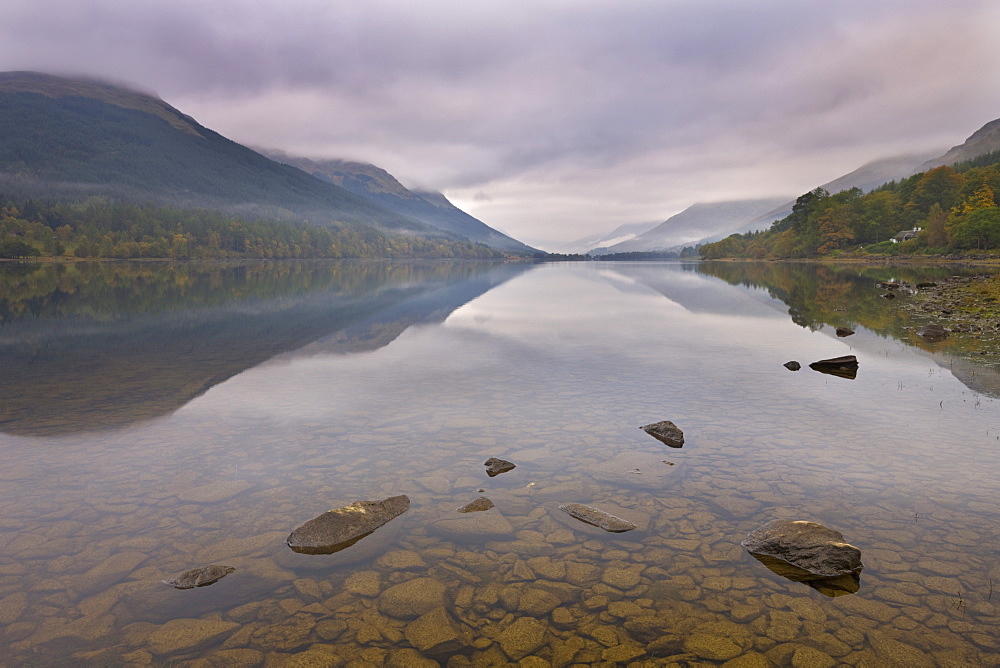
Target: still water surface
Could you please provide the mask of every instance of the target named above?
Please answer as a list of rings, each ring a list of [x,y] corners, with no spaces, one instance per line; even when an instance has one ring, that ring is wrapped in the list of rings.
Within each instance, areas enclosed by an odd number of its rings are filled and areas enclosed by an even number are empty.
[[[1000,424],[996,396],[991,339],[970,336],[927,345],[912,335],[922,316],[905,307],[911,296],[884,301],[876,281],[936,278],[956,270],[676,263],[517,265],[462,263],[276,263],[247,265],[90,265],[0,268],[0,642],[7,648],[0,665],[340,665],[363,666],[624,665],[1000,665],[1000,508]],[[747,532],[776,517],[822,522],[862,550],[864,568],[857,593],[832,597],[773,573],[739,547]],[[411,510],[347,549],[332,555],[297,555],[283,542],[292,529],[328,509],[399,494],[410,496]],[[638,524],[635,531],[611,535],[558,511],[571,501],[596,506]],[[161,580],[210,563],[237,569],[211,586],[177,591]],[[861,367],[855,381],[810,371],[809,361],[855,354]],[[685,431],[684,448],[669,449],[637,428],[667,418]],[[483,494],[497,505],[491,512],[459,515],[455,509]],[[482,463],[489,457],[508,459],[518,468],[490,479]],[[832,333],[839,324],[858,331],[846,339]],[[790,359],[803,363],[798,373],[781,366]]]

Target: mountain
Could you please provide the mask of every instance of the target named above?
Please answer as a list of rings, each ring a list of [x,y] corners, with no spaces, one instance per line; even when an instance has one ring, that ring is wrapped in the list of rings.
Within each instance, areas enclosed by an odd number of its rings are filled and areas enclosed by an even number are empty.
[[[71,201],[93,196],[179,208],[220,211],[238,217],[354,230],[367,239],[365,231],[446,242],[469,242],[460,225],[433,225],[350,190],[286,164],[274,161],[209,129],[152,94],[95,79],[67,78],[32,72],[0,72],[0,191],[8,195]],[[493,241],[513,250],[519,242],[494,232],[470,216],[465,229],[487,243]],[[456,209],[442,216],[453,220],[465,215]],[[521,243],[520,253],[532,250]],[[436,206],[421,200],[428,209]]]
[[[791,213],[795,200],[776,199],[748,200],[707,204],[696,204],[653,229],[629,241],[606,248],[594,249],[595,254],[652,250],[676,250],[685,245],[696,245],[720,240],[732,234],[767,229],[776,221],[784,218]],[[905,177],[913,171],[914,167],[937,152],[903,155],[871,161],[852,171],[820,186],[832,194],[856,187],[867,192],[890,181]],[[996,138],[1000,148],[1000,126]],[[771,206],[761,211],[769,202]]]
[[[620,225],[611,231],[597,234],[593,234],[559,245],[553,249],[554,252],[570,254],[584,254],[595,248],[608,247],[634,238],[660,224],[655,222],[647,222],[643,223],[633,223]]]
[[[970,136],[963,144],[953,147],[941,156],[927,160],[911,171],[910,174],[920,173],[942,165],[951,165],[970,160],[984,154],[1000,151],[1000,118],[989,122]]]
[[[606,247],[593,249],[591,254],[606,254],[639,251],[672,250],[697,243],[705,239],[720,235],[725,236],[772,210],[785,201],[785,197],[752,200],[740,200],[711,203],[698,203],[673,216],[655,227],[629,240]]]
[[[316,177],[360,196],[398,214],[431,226],[504,251],[526,254],[536,252],[533,248],[497,231],[453,205],[443,194],[431,191],[412,191],[403,186],[396,178],[382,168],[366,163],[342,160],[312,160],[307,158],[292,156],[280,151],[267,149],[258,149],[263,154],[279,162],[293,166]]]

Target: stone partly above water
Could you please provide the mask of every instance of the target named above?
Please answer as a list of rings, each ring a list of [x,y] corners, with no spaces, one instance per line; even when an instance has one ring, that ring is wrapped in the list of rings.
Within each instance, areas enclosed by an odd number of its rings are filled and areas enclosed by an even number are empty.
[[[207,566],[186,571],[172,578],[162,581],[178,589],[187,589],[211,585],[227,575],[235,571],[235,567],[213,564]]]
[[[577,503],[562,504],[558,508],[578,520],[598,527],[609,532],[619,533],[635,529],[636,525],[628,521],[593,507]]]
[[[917,335],[928,341],[939,341],[949,337],[949,331],[941,325],[932,324],[920,328],[916,331]]]
[[[854,330],[844,327],[837,327],[835,331],[837,337],[841,338],[850,336],[855,334]]]
[[[517,467],[511,462],[502,459],[491,457],[484,464],[487,468],[486,472],[490,477],[494,477],[498,475],[509,471]]]
[[[663,421],[655,423],[649,424],[639,427],[647,433],[670,447],[679,448],[683,446],[684,442],[684,436],[682,431],[671,421]]]
[[[801,364],[798,362],[793,360],[793,361],[786,362],[783,366],[787,369],[791,371],[797,371],[801,369]]]
[[[855,576],[862,570],[861,551],[856,547],[845,542],[842,534],[817,523],[779,519],[767,523],[750,532],[741,544],[746,550],[769,566],[767,557],[794,568],[783,570],[780,574],[793,580],[808,583],[813,581]]]
[[[858,368],[858,362],[856,356],[852,355],[847,355],[839,357],[821,360],[810,364],[809,367],[816,371],[849,379],[856,379]]]
[[[298,527],[288,536],[287,543],[293,551],[309,554],[331,554],[348,547],[409,509],[410,499],[405,495],[399,495],[379,501],[359,501],[344,507],[328,511]]]

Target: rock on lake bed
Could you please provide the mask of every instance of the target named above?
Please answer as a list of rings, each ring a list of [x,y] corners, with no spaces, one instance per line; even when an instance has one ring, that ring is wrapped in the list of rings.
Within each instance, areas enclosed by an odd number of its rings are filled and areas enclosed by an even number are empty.
[[[235,571],[235,567],[213,564],[207,566],[186,571],[172,578],[162,581],[178,589],[187,589],[205,586],[212,584],[229,574]]]
[[[577,503],[562,504],[558,508],[578,520],[596,526],[609,532],[619,533],[635,529],[636,525],[628,521],[606,512],[593,507]]]
[[[298,527],[288,536],[287,545],[297,552],[312,554],[330,554],[346,548],[409,509],[410,499],[405,495],[398,495],[379,501],[359,501],[344,507],[328,511]]]

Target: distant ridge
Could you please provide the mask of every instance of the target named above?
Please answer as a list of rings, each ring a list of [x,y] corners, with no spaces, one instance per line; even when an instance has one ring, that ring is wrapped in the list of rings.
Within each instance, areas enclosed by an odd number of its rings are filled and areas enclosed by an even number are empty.
[[[552,250],[556,252],[570,254],[579,254],[590,253],[593,249],[607,247],[630,240],[643,233],[657,226],[659,222],[645,222],[643,223],[627,223],[619,226],[609,232],[593,234],[559,245]]]
[[[632,239],[608,247],[592,249],[591,253],[601,255],[616,253],[642,251],[677,250],[685,246],[694,245],[704,239],[718,235],[726,235],[779,206],[785,197],[750,200],[739,200],[711,203],[697,203]]]

